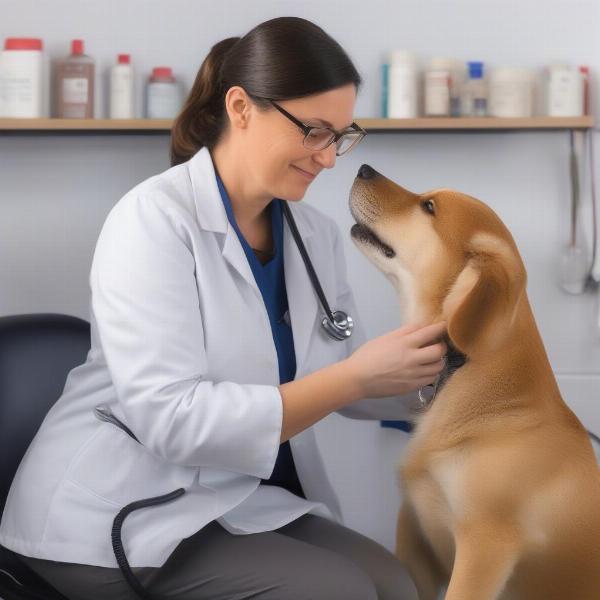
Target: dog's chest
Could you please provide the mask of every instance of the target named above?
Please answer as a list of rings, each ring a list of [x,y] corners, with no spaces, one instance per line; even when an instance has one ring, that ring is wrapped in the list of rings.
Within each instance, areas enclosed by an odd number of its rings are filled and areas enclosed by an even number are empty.
[[[428,460],[407,461],[401,471],[409,500],[414,508],[420,527],[448,576],[451,572],[455,553],[454,524],[463,517],[466,509],[463,481],[464,462],[460,453],[451,452]]]

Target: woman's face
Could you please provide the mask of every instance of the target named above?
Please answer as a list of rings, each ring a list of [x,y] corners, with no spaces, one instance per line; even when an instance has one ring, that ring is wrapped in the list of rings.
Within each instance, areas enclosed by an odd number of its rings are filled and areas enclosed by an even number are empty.
[[[306,148],[303,144],[304,134],[297,125],[275,108],[265,111],[250,103],[248,124],[239,141],[243,144],[247,165],[258,191],[269,197],[275,197],[293,201],[302,199],[309,185],[323,169],[334,167],[336,160],[336,145],[332,144],[323,150],[317,151]],[[353,115],[356,98],[356,89],[353,83],[325,92],[298,99],[277,101],[277,104],[303,123],[310,126],[328,126],[339,131],[348,127],[353,121]]]

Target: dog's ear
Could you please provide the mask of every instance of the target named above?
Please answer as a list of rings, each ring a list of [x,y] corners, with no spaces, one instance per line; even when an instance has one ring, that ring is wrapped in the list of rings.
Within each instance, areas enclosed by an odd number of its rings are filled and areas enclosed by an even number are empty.
[[[494,350],[502,342],[512,325],[521,299],[526,286],[526,272],[518,253],[507,244],[495,237],[480,235],[470,245],[467,263],[455,281],[444,302],[444,314],[447,321],[448,336],[455,347],[467,356],[473,354],[476,349]]]

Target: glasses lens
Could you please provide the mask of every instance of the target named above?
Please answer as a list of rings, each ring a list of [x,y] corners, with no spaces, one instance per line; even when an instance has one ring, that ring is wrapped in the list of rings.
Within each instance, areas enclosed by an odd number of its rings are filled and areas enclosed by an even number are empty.
[[[357,145],[364,138],[364,134],[360,132],[350,133],[344,135],[338,140],[337,145],[337,155],[340,156],[347,153]]]
[[[329,145],[335,137],[333,133],[327,129],[323,128],[312,128],[305,137],[304,142],[304,147],[314,150],[319,150],[323,149]]]

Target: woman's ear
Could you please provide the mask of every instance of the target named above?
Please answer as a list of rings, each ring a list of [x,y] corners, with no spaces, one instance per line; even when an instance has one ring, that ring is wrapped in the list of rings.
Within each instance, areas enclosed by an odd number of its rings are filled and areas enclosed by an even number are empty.
[[[472,243],[467,263],[457,278],[444,302],[444,314],[448,324],[448,336],[455,347],[467,356],[472,355],[478,350],[494,350],[501,344],[511,329],[522,296],[526,285],[526,272],[518,254],[502,241],[490,236],[479,236],[476,242]]]

